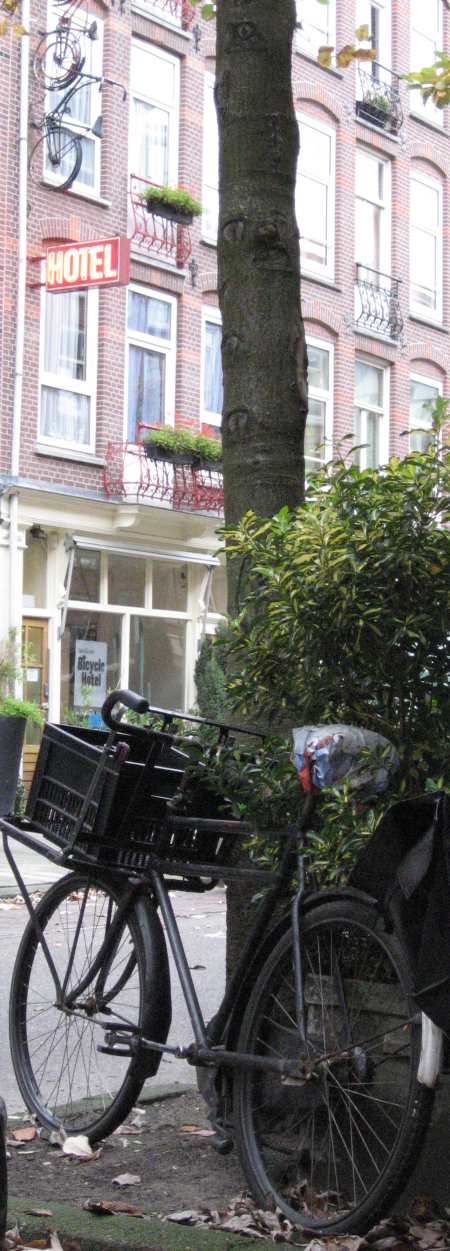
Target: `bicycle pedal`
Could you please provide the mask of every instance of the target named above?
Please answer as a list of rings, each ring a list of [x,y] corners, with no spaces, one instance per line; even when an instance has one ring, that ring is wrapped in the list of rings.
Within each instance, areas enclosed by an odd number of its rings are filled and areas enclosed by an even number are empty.
[[[234,1148],[234,1143],[232,1139],[228,1137],[217,1134],[211,1140],[211,1145],[218,1154],[224,1156],[230,1154]]]

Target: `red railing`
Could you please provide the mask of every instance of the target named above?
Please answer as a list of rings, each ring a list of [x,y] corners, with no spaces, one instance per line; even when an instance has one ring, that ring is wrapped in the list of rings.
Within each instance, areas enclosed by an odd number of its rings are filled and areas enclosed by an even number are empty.
[[[223,510],[223,484],[222,475],[218,470],[210,468],[196,468],[188,464],[176,464],[167,460],[155,460],[148,458],[143,444],[119,443],[108,443],[103,474],[104,491],[108,498],[119,498],[141,502],[160,501],[175,509],[219,513]]]
[[[189,29],[193,22],[195,10],[188,0],[150,0],[149,7],[157,11],[159,10],[184,29]]]
[[[153,211],[149,211],[141,196],[147,187],[155,185],[139,176],[131,174],[130,179],[130,202],[132,222],[131,240],[151,255],[167,258],[179,266],[183,266],[191,255],[192,247],[191,230],[189,226],[181,225]]]

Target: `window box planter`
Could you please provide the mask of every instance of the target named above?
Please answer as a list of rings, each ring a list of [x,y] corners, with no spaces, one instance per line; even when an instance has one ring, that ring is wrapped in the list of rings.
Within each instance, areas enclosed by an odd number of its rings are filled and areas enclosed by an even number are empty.
[[[370,122],[378,127],[386,130],[390,130],[391,126],[390,112],[388,107],[382,107],[374,102],[361,100],[356,102],[356,114],[363,120]]]
[[[178,210],[173,207],[163,203],[159,200],[153,201],[146,198],[145,203],[146,211],[154,215],[179,225],[189,226],[192,225],[194,218],[193,212],[189,212]]]
[[[169,462],[177,466],[192,466],[193,460],[192,453],[184,452],[175,452],[171,450],[165,449],[149,441],[144,441],[145,454],[147,458],[156,461],[164,461]]]
[[[202,206],[190,196],[188,192],[181,188],[159,187],[150,184],[141,193],[141,199],[145,209],[152,215],[172,222],[178,225],[191,226],[195,216],[200,215],[202,211]]]

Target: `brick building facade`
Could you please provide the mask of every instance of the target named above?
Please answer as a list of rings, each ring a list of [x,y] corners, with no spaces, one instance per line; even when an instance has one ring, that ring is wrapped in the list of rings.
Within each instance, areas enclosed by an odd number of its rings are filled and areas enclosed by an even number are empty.
[[[82,136],[83,162],[77,180],[65,191],[41,144],[32,163],[28,184],[25,350],[18,469],[12,452],[17,330],[19,74],[27,42],[4,39],[0,50],[1,154],[0,238],[3,257],[3,329],[0,451],[1,495],[0,570],[5,593],[0,606],[0,635],[23,618],[34,655],[27,692],[48,702],[53,719],[80,705],[75,668],[85,644],[106,663],[104,684],[142,686],[156,704],[188,706],[194,701],[193,662],[200,631],[213,628],[224,605],[224,573],[216,567],[217,477],[195,498],[177,491],[173,471],[150,468],[138,447],[140,421],[184,425],[214,433],[220,425],[221,389],[216,247],[218,194],[217,137],[213,100],[215,24],[202,22],[183,0],[134,0],[113,6],[93,0],[75,13],[85,70],[115,81],[113,85],[86,85],[65,117],[68,129]],[[375,464],[426,439],[430,399],[448,392],[450,271],[448,217],[449,117],[407,91],[398,74],[432,62],[436,48],[448,48],[450,18],[441,0],[376,0],[299,0],[293,63],[294,98],[302,137],[297,206],[301,231],[302,304],[309,350],[310,404],[306,453],[311,466],[348,435],[361,444],[360,465]],[[88,293],[45,294],[42,257],[48,243],[103,239],[131,235],[131,284]],[[41,32],[55,28],[59,12],[32,4],[30,31],[29,151],[40,135],[33,125],[60,95],[43,87],[50,61],[42,58]],[[189,233],[143,211],[138,192],[148,182],[185,186],[204,207]],[[342,71],[317,64],[318,45],[352,43],[359,23],[368,23],[378,60]],[[104,121],[101,140],[91,129],[100,110]],[[14,499],[17,524],[10,525]]]

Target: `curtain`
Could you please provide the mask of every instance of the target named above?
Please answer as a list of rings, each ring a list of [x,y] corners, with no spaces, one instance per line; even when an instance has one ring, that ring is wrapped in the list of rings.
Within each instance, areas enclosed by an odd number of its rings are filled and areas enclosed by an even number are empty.
[[[171,307],[168,303],[130,290],[128,309],[128,328],[143,334],[166,340],[170,339],[171,327]]]
[[[131,442],[135,442],[137,437],[137,423],[141,421],[148,423],[163,423],[165,415],[165,358],[163,354],[130,345],[129,352],[128,379],[128,438]]]
[[[167,185],[168,178],[169,114],[153,105],[134,98],[133,103],[134,114],[133,133],[133,158],[134,168],[132,172],[154,183],[161,185]]]
[[[223,386],[221,352],[221,345],[222,331],[221,326],[211,322],[206,322],[205,333],[205,362],[204,385],[204,411],[221,415],[223,406]]]
[[[58,294],[47,294],[45,305],[45,327],[44,368],[46,373],[56,374],[82,381],[86,379],[87,292],[65,292]]]
[[[47,437],[85,446],[90,446],[90,402],[89,397],[47,386],[43,386],[41,392],[41,434]]]

